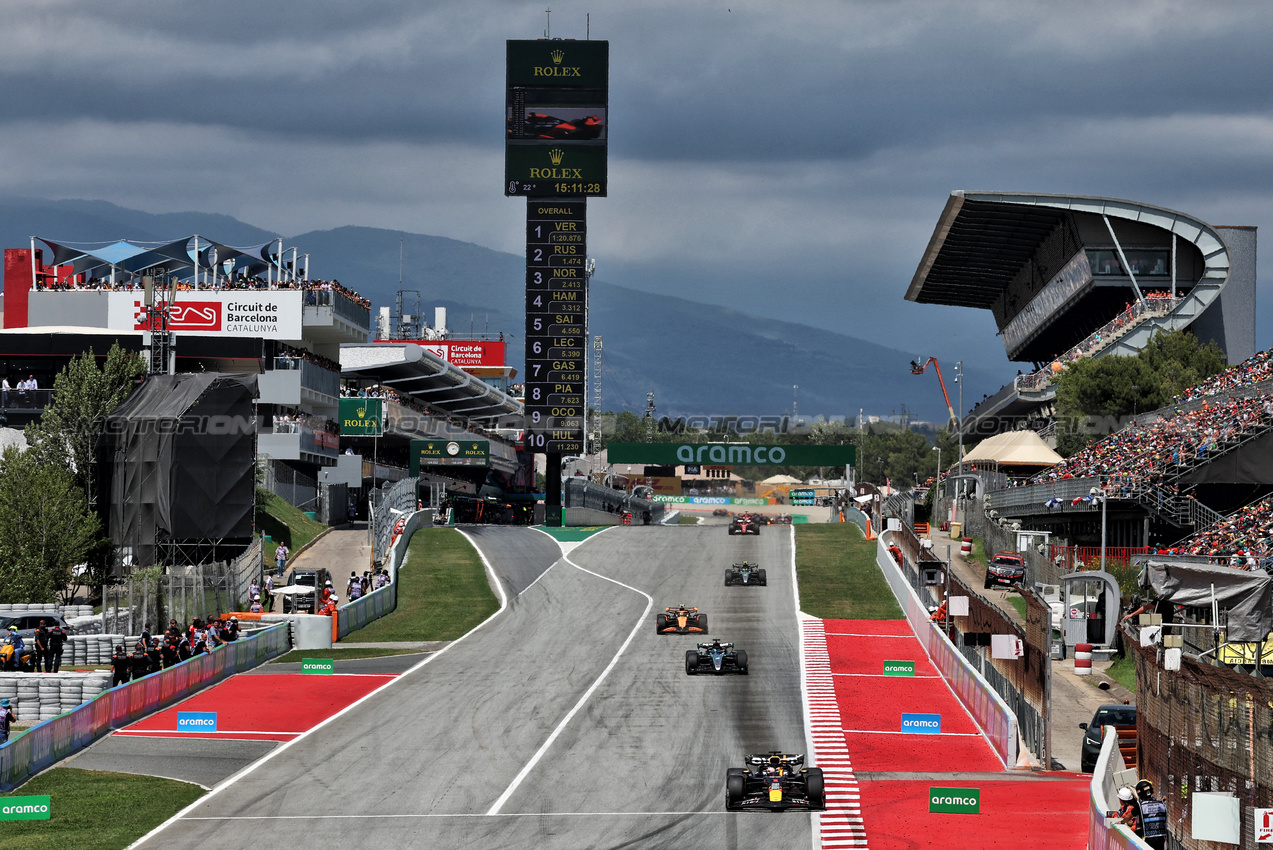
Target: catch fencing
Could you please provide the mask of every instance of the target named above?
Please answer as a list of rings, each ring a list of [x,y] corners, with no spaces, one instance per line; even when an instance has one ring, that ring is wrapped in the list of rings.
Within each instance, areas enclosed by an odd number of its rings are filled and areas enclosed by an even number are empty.
[[[373,536],[374,559],[377,564],[382,564],[387,556],[396,523],[416,511],[418,504],[418,478],[411,477],[391,484],[387,482],[381,489],[371,491],[372,532]]]
[[[1166,671],[1161,646],[1142,647],[1131,628],[1123,633],[1124,644],[1135,657],[1137,670],[1137,723],[1139,774],[1153,782],[1168,804],[1170,834],[1186,850],[1202,850],[1214,845],[1191,839],[1194,792],[1228,792],[1237,796],[1242,810],[1242,848],[1255,848],[1253,808],[1273,808],[1273,685],[1270,680],[1249,675],[1227,667],[1210,665],[1187,654],[1182,657],[1179,671]]]
[[[264,546],[261,537],[255,537],[248,549],[232,561],[186,566],[168,566],[162,575],[154,576],[148,571],[139,571],[127,577],[123,584],[103,587],[102,632],[107,633],[139,634],[144,628],[156,634],[165,628],[169,618],[185,623],[229,611],[247,610],[249,585],[264,578]]]
[[[912,630],[948,684],[985,734],[995,752],[1009,770],[1016,765],[1018,753],[1018,723],[1010,708],[985,679],[960,653],[941,630],[930,621],[928,608],[925,603],[933,598],[924,587],[925,601],[909,582],[903,568],[899,568],[888,548],[895,533],[887,531],[877,539],[877,563],[904,612]]]
[[[288,624],[281,624],[258,632],[146,677],[105,691],[77,708],[36,725],[26,733],[0,746],[0,792],[12,790],[28,778],[89,745],[112,730],[122,728],[151,713],[179,702],[191,694],[234,674],[251,669],[287,651],[291,646]]]
[[[433,510],[413,511],[405,519],[402,530],[396,535],[392,536],[384,566],[390,578],[388,584],[338,609],[336,635],[338,640],[395,610],[397,603],[398,571],[404,559],[411,537],[419,528],[432,526]]]

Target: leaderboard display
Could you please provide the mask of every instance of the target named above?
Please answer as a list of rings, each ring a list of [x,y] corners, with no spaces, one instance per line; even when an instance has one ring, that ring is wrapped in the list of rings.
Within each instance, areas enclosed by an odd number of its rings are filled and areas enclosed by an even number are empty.
[[[506,90],[506,150],[505,195],[538,198],[603,197],[607,192],[608,86],[608,41],[542,40],[511,40],[507,41]]]
[[[526,427],[525,444],[530,451],[570,455],[584,453],[585,350],[588,288],[586,270],[586,199],[556,200],[532,198],[527,201],[526,357],[525,398]]]

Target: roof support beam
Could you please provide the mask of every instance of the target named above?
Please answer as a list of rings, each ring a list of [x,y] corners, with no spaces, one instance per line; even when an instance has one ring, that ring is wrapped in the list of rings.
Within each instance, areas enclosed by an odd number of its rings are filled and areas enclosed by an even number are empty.
[[[1102,216],[1124,269],[1128,276],[1137,299],[1139,303],[1144,303],[1145,299],[1138,285],[1130,266],[1127,261],[1120,243],[1115,233],[1107,214],[1102,213]]]

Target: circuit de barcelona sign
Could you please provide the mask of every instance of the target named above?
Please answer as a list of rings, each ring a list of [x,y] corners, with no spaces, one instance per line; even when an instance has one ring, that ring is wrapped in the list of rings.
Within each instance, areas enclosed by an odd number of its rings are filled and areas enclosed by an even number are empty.
[[[664,465],[691,464],[797,466],[839,466],[856,463],[856,446],[800,445],[762,445],[742,443],[610,443],[608,447],[608,463]]]

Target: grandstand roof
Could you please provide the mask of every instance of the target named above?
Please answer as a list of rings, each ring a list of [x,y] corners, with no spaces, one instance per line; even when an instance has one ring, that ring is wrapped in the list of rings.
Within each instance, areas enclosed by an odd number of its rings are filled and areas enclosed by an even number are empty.
[[[269,250],[278,243],[277,239],[257,245],[245,247],[229,246],[195,235],[165,243],[122,240],[111,243],[64,243],[37,236],[51,249],[53,257],[49,265],[58,266],[70,265],[76,274],[85,273],[92,277],[108,275],[111,267],[128,272],[139,272],[144,269],[162,268],[171,274],[196,269],[209,269],[233,259],[237,267],[249,274],[260,272],[273,263],[277,252]]]
[[[956,191],[950,196],[905,296],[909,301],[988,308],[1046,238],[1070,213],[1103,215],[1162,227],[1199,246],[1206,256],[1223,246],[1207,224],[1172,210],[1126,200],[1093,196],[991,192]]]
[[[492,419],[519,414],[523,411],[522,402],[438,357],[415,343],[380,342],[365,344],[341,344],[341,373],[346,377],[369,377],[405,396],[412,396],[419,402],[469,419]]]

